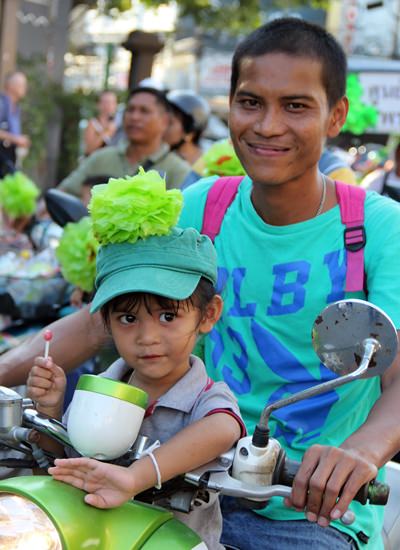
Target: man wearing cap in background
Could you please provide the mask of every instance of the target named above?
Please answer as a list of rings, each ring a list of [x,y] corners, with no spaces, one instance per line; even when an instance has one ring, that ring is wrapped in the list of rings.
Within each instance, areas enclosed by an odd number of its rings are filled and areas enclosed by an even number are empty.
[[[61,182],[59,189],[80,197],[83,183],[87,178],[103,174],[109,174],[113,177],[122,177],[136,174],[140,165],[146,170],[153,169],[158,171],[161,175],[166,177],[167,188],[179,187],[191,170],[189,164],[172,151],[168,145],[164,142],[163,137],[169,124],[169,107],[162,92],[153,88],[140,87],[133,90],[130,95],[124,115],[123,125],[127,141],[122,142],[115,146],[110,146],[95,152],[89,157],[83,160],[76,170]]]

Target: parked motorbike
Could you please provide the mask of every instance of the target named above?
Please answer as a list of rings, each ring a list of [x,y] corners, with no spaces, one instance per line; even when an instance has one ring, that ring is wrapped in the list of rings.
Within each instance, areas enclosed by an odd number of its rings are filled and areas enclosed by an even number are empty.
[[[76,221],[89,213],[79,199],[55,189],[46,192],[45,199],[51,218],[47,220],[39,220],[33,217],[22,232],[4,229],[0,231],[0,329],[0,354],[13,347],[20,337],[39,330],[42,326],[59,318],[63,308],[69,304],[70,285],[63,279],[54,253],[62,233],[62,228],[70,221]]]
[[[102,510],[85,505],[82,491],[44,476],[10,478],[0,482],[0,548],[40,548],[44,550],[73,550],[92,548],[107,550],[159,550],[173,548],[177,550],[204,550],[206,546],[195,533],[174,518],[171,510],[187,512],[200,505],[204,506],[219,494],[243,499],[250,508],[264,507],[273,496],[289,497],[291,493],[291,485],[300,464],[287,459],[279,441],[269,436],[268,421],[275,410],[358,379],[381,375],[392,363],[397,351],[397,334],[393,324],[383,311],[369,303],[359,300],[344,300],[329,305],[316,319],[312,333],[314,349],[321,360],[338,377],[266,406],[253,435],[242,438],[232,450],[223,454],[214,461],[167,483],[160,489],[151,489],[137,496],[135,500],[113,510]],[[0,387],[0,443],[21,452],[24,458],[0,460],[0,466],[15,467],[16,462],[25,467],[39,466],[45,469],[53,463],[55,457],[35,444],[35,431],[46,434],[66,447],[72,447],[70,435],[63,424],[34,410],[30,399],[24,399],[11,389]],[[386,510],[384,537],[386,550],[393,550],[400,547],[400,515],[398,507],[400,489],[398,465],[389,466],[389,481],[395,490]],[[389,497],[389,485],[372,480],[362,487],[355,498],[362,503],[385,505]],[[114,462],[126,466],[138,458],[151,443],[146,437],[138,437],[128,451]],[[349,524],[354,520],[354,513],[348,510],[342,518],[343,522]],[[104,433],[104,442],[114,435]]]

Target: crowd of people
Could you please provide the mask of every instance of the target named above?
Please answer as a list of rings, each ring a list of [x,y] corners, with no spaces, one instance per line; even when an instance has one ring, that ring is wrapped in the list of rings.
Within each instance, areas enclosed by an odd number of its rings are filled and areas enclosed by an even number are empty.
[[[171,410],[183,409],[190,419],[175,423],[168,442],[123,473],[117,467],[109,468],[93,460],[73,458],[57,461],[51,475],[88,491],[86,502],[97,507],[114,507],[141,491],[214,458],[243,434],[239,410],[248,431],[252,433],[265,404],[332,378],[330,372],[319,362],[312,349],[309,331],[314,319],[327,304],[347,296],[367,299],[387,312],[398,329],[400,325],[400,281],[395,274],[400,257],[400,207],[396,202],[377,193],[366,194],[364,209],[364,284],[351,293],[345,289],[349,257],[333,173],[346,167],[334,161],[324,145],[340,133],[349,108],[346,96],[346,56],[335,38],[320,27],[298,19],[282,18],[257,28],[238,45],[232,59],[229,123],[232,144],[244,174],[212,244],[201,232],[207,199],[219,177],[212,175],[195,183],[204,170],[199,142],[210,112],[205,101],[191,91],[165,92],[141,85],[130,92],[123,118],[123,138],[112,144],[116,129],[109,113],[91,123],[92,142],[77,169],[61,182],[59,188],[82,198],[86,180],[94,177],[135,178],[140,168],[165,176],[167,194],[185,186],[183,208],[177,225],[172,223],[168,235],[146,234],[136,242],[103,242],[98,257],[95,297],[90,305],[53,324],[52,359],[34,359],[42,353],[42,334],[0,358],[0,384],[13,385],[26,382],[39,407],[59,417],[65,374],[93,355],[110,339],[109,329],[122,359],[112,367],[110,376],[136,385],[150,393],[152,417],[156,408],[165,428]],[[381,378],[369,378],[276,412],[271,419],[271,430],[291,458],[302,461],[288,501],[273,499],[265,509],[252,511],[235,499],[224,498],[221,504],[223,526],[217,519],[217,510],[207,524],[214,532],[203,534],[204,519],[194,525],[214,549],[222,545],[249,550],[382,548],[381,534],[383,511],[371,505],[357,506],[351,501],[364,483],[383,476],[383,467],[400,449],[399,414],[400,362],[398,357]],[[394,167],[375,189],[389,195],[399,177],[399,145]],[[217,385],[223,395],[205,407],[189,395],[192,387],[197,395]],[[358,516],[352,526],[339,522],[346,510],[355,506]],[[95,203],[112,184],[93,188],[91,210],[96,212]],[[198,348],[211,381],[206,377],[202,361],[191,354],[199,332],[202,336]],[[179,447],[191,453],[192,461],[176,460]],[[151,418],[143,433],[158,436],[152,431]]]

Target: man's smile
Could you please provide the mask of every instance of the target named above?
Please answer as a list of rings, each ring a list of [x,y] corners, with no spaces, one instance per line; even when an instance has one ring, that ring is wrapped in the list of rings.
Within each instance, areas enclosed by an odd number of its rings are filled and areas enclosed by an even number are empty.
[[[245,140],[244,142],[251,153],[262,156],[269,157],[278,157],[283,155],[290,151],[290,148],[285,146],[271,143],[262,143],[253,141],[249,141]]]

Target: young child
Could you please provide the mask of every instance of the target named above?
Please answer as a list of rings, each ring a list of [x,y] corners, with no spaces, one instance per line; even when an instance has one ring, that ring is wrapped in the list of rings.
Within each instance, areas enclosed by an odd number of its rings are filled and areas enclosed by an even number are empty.
[[[202,361],[191,354],[198,335],[209,332],[220,317],[223,299],[214,291],[217,274],[215,250],[210,240],[193,229],[182,230],[173,226],[166,235],[141,238],[134,243],[126,242],[102,245],[97,256],[96,292],[91,307],[91,313],[100,310],[105,324],[109,329],[121,357],[101,375],[133,384],[148,393],[150,402],[140,433],[162,443],[153,453],[154,461],[148,456],[139,459],[127,468],[87,458],[58,459],[49,471],[53,477],[86,491],[85,502],[99,508],[115,507],[145,490],[215,459],[220,454],[228,449],[245,433],[236,400],[224,382],[214,383],[208,378]],[[53,417],[60,417],[65,385],[64,371],[50,359],[38,357],[28,377],[28,393],[36,402],[38,410]],[[210,506],[177,516],[199,534],[211,550],[223,548],[219,541],[223,524],[217,498]],[[95,215],[96,196],[91,211]]]

